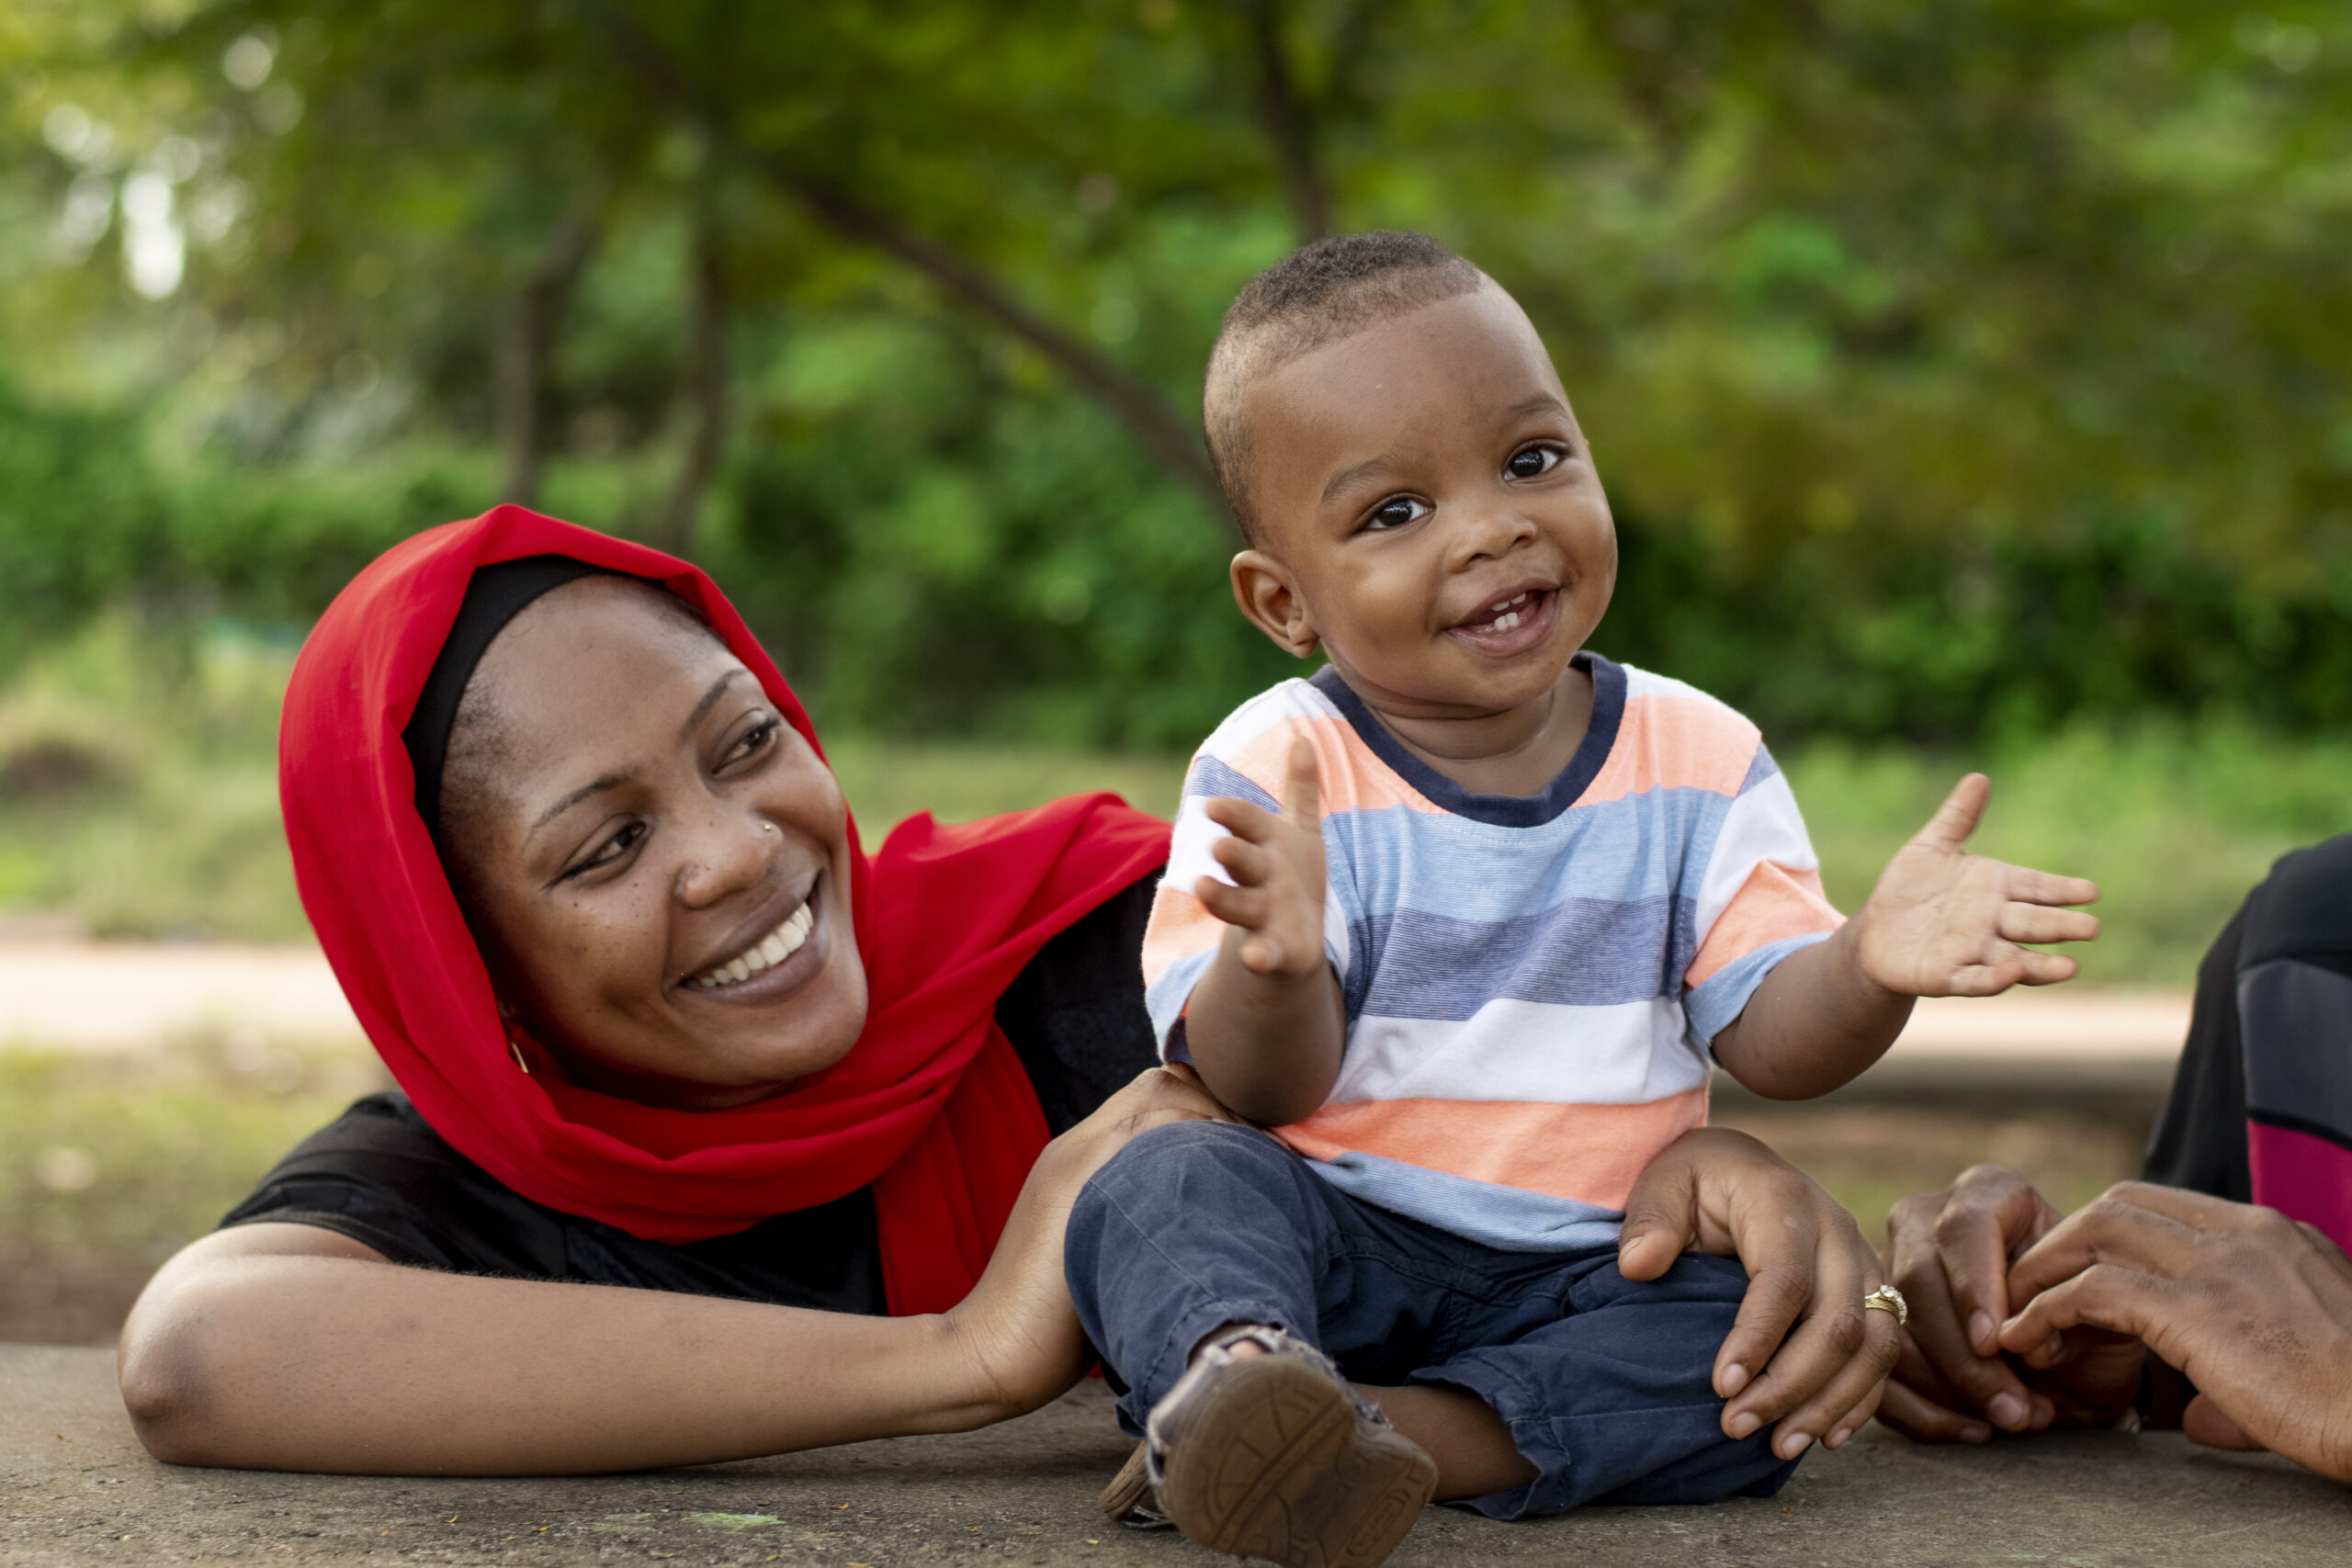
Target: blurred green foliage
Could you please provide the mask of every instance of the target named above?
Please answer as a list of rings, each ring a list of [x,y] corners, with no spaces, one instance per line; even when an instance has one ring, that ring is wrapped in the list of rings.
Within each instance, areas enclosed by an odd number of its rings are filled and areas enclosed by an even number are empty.
[[[1513,288],[1552,343],[1619,510],[1625,570],[1599,646],[1716,690],[1784,739],[1805,734],[2000,741],[2087,715],[2174,714],[2311,728],[2352,720],[2352,12],[2282,0],[2257,13],[2166,0],[1539,3],[1535,0],[970,0],[763,7],[720,0],[16,0],[0,21],[0,661],[111,604],[135,600],[159,636],[218,612],[297,625],[389,540],[516,493],[582,523],[677,543],[721,575],[825,718],[869,731],[1180,750],[1287,664],[1231,612],[1222,575],[1229,541],[1182,442],[1219,310],[1247,276],[1322,226],[1428,229]]]
[[[195,640],[186,663],[159,663],[140,616],[117,610],[34,656],[0,699],[0,915],[62,913],[101,937],[300,941],[306,933],[277,815],[272,759],[276,714],[295,649],[290,642],[217,622]],[[2352,828],[2352,740],[2274,736],[2231,720],[2192,726],[2153,718],[2124,727],[2077,722],[2052,735],[1948,750],[1892,742],[1816,739],[1779,753],[1821,854],[1826,889],[1840,908],[1859,908],[1891,854],[1923,824],[1965,767],[1982,767],[1995,778],[1994,801],[1973,845],[1988,854],[2098,881],[2103,935],[2080,953],[2090,984],[2186,987],[2205,947],[2277,855]],[[953,822],[1029,807],[1066,794],[1108,788],[1151,812],[1172,815],[1184,769],[1184,753],[1115,753],[956,739],[911,740],[846,731],[829,735],[827,750],[869,845],[919,810]]]

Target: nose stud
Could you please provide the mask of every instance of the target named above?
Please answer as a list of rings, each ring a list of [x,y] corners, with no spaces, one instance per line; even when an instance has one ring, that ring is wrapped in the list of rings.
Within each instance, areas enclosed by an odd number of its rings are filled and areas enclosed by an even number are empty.
[[[773,823],[763,823],[763,832],[774,833],[777,831],[776,826]]]

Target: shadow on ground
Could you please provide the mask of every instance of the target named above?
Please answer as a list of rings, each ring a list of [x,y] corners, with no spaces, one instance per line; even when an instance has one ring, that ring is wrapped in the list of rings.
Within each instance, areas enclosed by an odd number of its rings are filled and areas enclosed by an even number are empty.
[[[1128,1533],[1100,1519],[1091,1499],[1126,1451],[1100,1384],[1087,1385],[1044,1411],[982,1433],[876,1442],[813,1453],[656,1474],[539,1480],[368,1479],[188,1470],[157,1465],[137,1446],[112,1390],[112,1356],[103,1350],[0,1347],[0,1564],[406,1562],[462,1564],[646,1562],[890,1568],[941,1561],[1097,1568],[1207,1568],[1221,1560],[1170,1535]],[[1917,1448],[1873,1428],[1839,1453],[1815,1455],[1779,1497],[1691,1508],[1596,1509],[1538,1524],[1499,1525],[1446,1509],[1430,1509],[1392,1560],[1398,1567],[1558,1562],[1646,1568],[1664,1562],[1872,1568],[2030,1562],[2128,1568],[2187,1562],[2291,1568],[2342,1563],[2352,1534],[2352,1494],[2272,1458],[2195,1450],[2177,1437],[2109,1432],[1962,1450]]]

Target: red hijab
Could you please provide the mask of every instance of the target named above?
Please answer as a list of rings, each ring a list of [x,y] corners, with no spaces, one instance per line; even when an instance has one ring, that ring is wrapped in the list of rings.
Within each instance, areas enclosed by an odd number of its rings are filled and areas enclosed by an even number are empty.
[[[865,1030],[842,1062],[778,1097],[738,1109],[695,1112],[650,1107],[520,1070],[507,1045],[489,977],[414,802],[414,774],[401,735],[478,566],[553,554],[656,581],[695,607],[812,748],[818,740],[794,694],[725,598],[704,574],[680,559],[510,506],[412,537],[372,563],[333,603],[304,647],[287,694],[280,743],[280,794],[299,889],[324,951],[374,1046],[428,1122],[457,1149],[526,1198],[665,1243],[713,1237],[873,1186],[891,1312],[944,1311],[976,1282],[1048,1132],[1023,1066],[992,1016],[995,1001],[1046,941],[1165,861],[1169,828],[1103,793],[953,829],[921,815],[898,828],[871,859],[854,848],[852,907],[871,998]]]

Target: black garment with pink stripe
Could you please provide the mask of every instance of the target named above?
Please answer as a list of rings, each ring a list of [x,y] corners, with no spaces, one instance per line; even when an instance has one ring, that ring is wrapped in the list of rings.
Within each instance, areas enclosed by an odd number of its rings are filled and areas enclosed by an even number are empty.
[[[2191,1025],[2170,1099],[2149,1144],[2145,1170],[2147,1179],[2268,1206],[2317,1227],[2352,1251],[2352,834],[2282,857],[2223,931],[2200,966]]]

